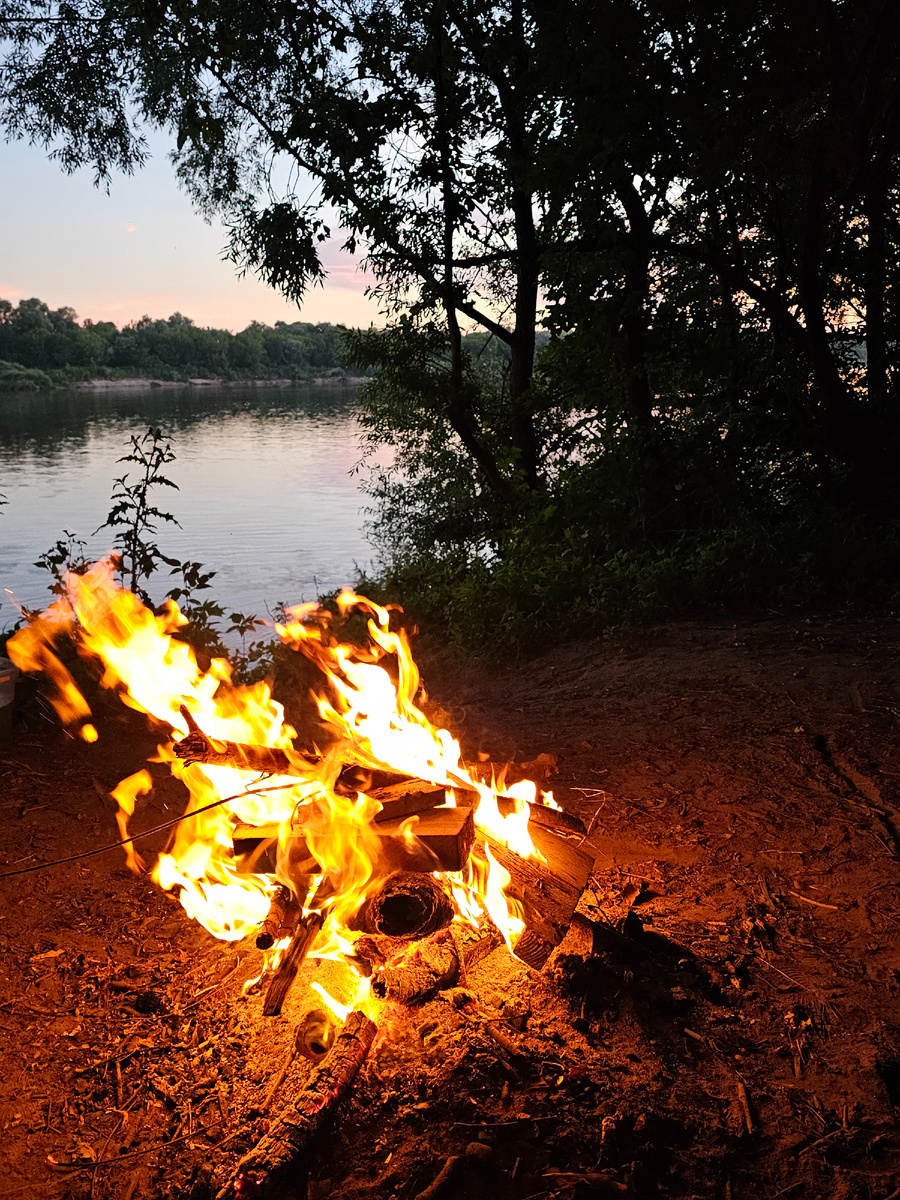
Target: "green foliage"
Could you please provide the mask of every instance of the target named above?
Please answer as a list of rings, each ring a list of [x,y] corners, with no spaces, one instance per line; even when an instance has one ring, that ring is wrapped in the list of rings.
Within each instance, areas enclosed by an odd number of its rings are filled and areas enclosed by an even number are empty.
[[[274,328],[255,322],[239,333],[197,327],[190,318],[177,313],[163,321],[144,317],[119,330],[112,322],[79,322],[71,307],[53,311],[41,300],[29,299],[15,305],[0,299],[0,391],[38,390],[94,378],[152,377],[164,380],[270,378],[301,380],[342,374],[344,367],[341,351],[342,325],[276,322]]]
[[[19,364],[0,360],[0,392],[7,391],[24,392],[41,390],[53,387],[53,380],[43,371],[35,368],[25,367]]]
[[[52,582],[48,585],[52,595],[61,596],[66,593],[65,578],[66,573],[83,574],[94,564],[86,555],[86,543],[75,534],[66,529],[54,545],[40,556],[34,565],[49,572]]]
[[[176,459],[170,440],[159,428],[151,428],[142,436],[132,435],[130,440],[131,452],[117,461],[135,463],[138,468],[138,477],[132,480],[128,473],[116,479],[111,499],[113,505],[100,529],[112,528],[117,530],[114,540],[118,569],[123,585],[147,602],[151,602],[143,585],[163,562],[175,569],[186,568],[195,585],[194,589],[185,581],[189,596],[198,588],[208,586],[208,577],[203,581],[199,573],[199,564],[180,564],[162,554],[155,540],[158,522],[179,524],[173,514],[158,509],[151,499],[151,491],[159,486],[177,490],[177,485],[163,474],[163,468]]]
[[[151,428],[141,435],[132,435],[129,442],[130,452],[117,461],[135,464],[138,469],[134,479],[127,473],[114,480],[111,510],[101,528],[115,528],[116,567],[122,583],[154,611],[161,611],[166,602],[175,600],[188,623],[174,635],[191,644],[204,659],[214,656],[230,657],[236,682],[251,682],[272,672],[274,647],[271,638],[248,639],[249,634],[267,624],[257,616],[233,612],[224,636],[237,633],[241,640],[241,650],[229,652],[216,625],[224,614],[224,608],[213,599],[200,595],[210,590],[215,571],[206,570],[199,561],[180,561],[161,552],[156,540],[158,524],[179,524],[173,515],[155,506],[152,493],[159,487],[178,488],[163,472],[177,459],[170,438],[160,428]],[[86,552],[86,543],[68,530],[35,563],[52,577],[48,588],[54,596],[66,595],[66,574],[84,574],[94,565]],[[147,588],[163,565],[180,578],[180,585],[168,589],[162,605],[156,606]],[[0,507],[6,501],[0,495]]]
[[[168,127],[177,138],[177,174],[200,208],[225,220],[233,259],[295,298],[321,278],[321,245],[335,212],[352,253],[362,247],[390,327],[348,336],[350,360],[375,374],[363,393],[374,529],[384,551],[383,587],[444,617],[460,643],[511,647],[537,632],[667,612],[680,605],[896,576],[896,523],[900,518],[900,383],[896,334],[900,307],[900,8],[897,4],[766,0],[720,5],[707,0],[467,0],[467,4],[368,0],[244,7],[220,0],[189,10],[105,0],[12,0],[0,72],[0,114],[12,134],[54,143],[67,168],[90,162],[102,178],[143,158],[142,126]],[[42,345],[40,364],[3,348],[12,310],[0,304],[0,356],[34,367],[68,353],[75,318],[30,302],[14,316],[22,346]],[[112,370],[152,353],[158,332],[173,372],[195,361],[201,332],[175,318],[122,332]],[[267,334],[253,327],[229,342],[203,330],[205,353],[217,372],[233,352],[246,369],[272,353]],[[540,315],[550,343],[536,359]],[[385,446],[394,454],[390,466],[373,465]]]

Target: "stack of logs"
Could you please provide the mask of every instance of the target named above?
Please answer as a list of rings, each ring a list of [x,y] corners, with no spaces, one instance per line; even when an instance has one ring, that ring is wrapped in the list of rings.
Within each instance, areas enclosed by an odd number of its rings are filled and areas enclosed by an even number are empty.
[[[454,789],[454,806],[448,805],[444,787],[401,775],[347,766],[335,786],[348,796],[363,791],[382,805],[373,822],[382,844],[376,871],[381,886],[366,897],[351,924],[362,935],[355,944],[358,969],[372,976],[375,995],[408,1003],[421,1002],[457,982],[466,969],[500,943],[495,929],[480,935],[452,925],[453,905],[439,878],[442,873],[458,871],[490,854],[511,876],[506,891],[525,927],[510,945],[515,956],[539,970],[566,935],[594,864],[583,846],[585,828],[578,819],[548,806],[530,803],[528,829],[541,860],[521,856],[474,826],[478,792]],[[276,891],[270,911],[256,938],[262,950],[289,936],[290,942],[269,982],[264,1013],[276,1015],[322,923],[317,909],[328,896],[328,881],[308,849],[300,827],[280,856],[279,877],[291,882]],[[315,760],[284,751],[212,741],[196,727],[175,747],[175,753],[186,762],[222,764],[274,774],[306,774]],[[237,825],[232,836],[239,871],[275,875],[279,832],[278,827]],[[554,756],[543,755],[529,763],[468,763],[470,777],[487,782],[502,775],[507,786],[528,778],[541,787],[557,768]],[[412,817],[414,837],[403,836]],[[499,797],[500,810],[516,803]],[[421,943],[410,955],[409,942]],[[301,903],[311,911],[303,917]]]
[[[382,805],[373,822],[382,848],[374,870],[381,884],[366,896],[351,923],[360,935],[354,943],[357,970],[371,977],[372,992],[379,998],[405,1004],[423,1003],[443,989],[466,983],[466,972],[504,940],[487,918],[479,931],[453,922],[454,906],[439,877],[485,860],[487,851],[510,875],[505,894],[515,902],[524,928],[511,944],[514,955],[539,970],[570,930],[577,954],[595,952],[599,934],[627,939],[579,916],[575,911],[592,872],[593,858],[584,848],[585,828],[578,819],[545,805],[529,804],[528,829],[541,860],[522,857],[477,828],[473,819],[479,793],[455,788],[452,806],[443,787],[395,774],[347,766],[335,786],[348,797],[364,792]],[[352,1012],[331,1045],[305,1037],[310,1016],[326,1020],[323,1014],[309,1014],[296,1030],[296,1051],[315,1063],[299,1092],[231,1172],[216,1200],[243,1200],[305,1195],[305,1174],[312,1148],[339,1102],[349,1091],[376,1035],[375,1025],[363,1012]],[[279,828],[239,825],[233,831],[234,854],[240,871],[278,875],[281,883],[256,940],[262,950],[290,938],[268,985],[263,1012],[275,1016],[320,930],[330,885],[307,846],[301,825],[279,856]],[[316,759],[278,750],[210,741],[187,716],[192,732],[174,748],[183,761],[220,764],[277,775],[307,775]],[[508,786],[525,779],[542,786],[557,767],[553,756],[543,755],[528,764],[468,764],[469,777],[485,782],[502,776]],[[415,818],[412,838],[405,836],[410,818]],[[499,798],[500,811],[516,802]]]

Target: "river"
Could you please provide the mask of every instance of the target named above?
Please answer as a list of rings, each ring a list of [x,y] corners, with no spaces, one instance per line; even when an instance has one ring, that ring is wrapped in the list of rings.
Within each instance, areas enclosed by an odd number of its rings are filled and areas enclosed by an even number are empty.
[[[8,501],[0,510],[0,630],[10,627],[18,615],[13,602],[41,608],[48,602],[48,574],[32,564],[68,530],[87,540],[91,556],[101,556],[111,545],[110,529],[94,534],[109,512],[113,478],[136,468],[116,461],[128,451],[128,437],[158,425],[170,434],[177,458],[164,472],[180,489],[157,488],[154,503],[177,518],[181,527],[160,522],[156,539],[164,554],[199,562],[218,572],[207,595],[231,610],[261,614],[278,603],[298,603],[353,581],[355,566],[371,562],[374,551],[363,534],[366,500],[354,469],[360,457],[354,388],[309,386],[286,388],[213,387],[92,392],[0,393],[0,492]],[[158,600],[175,581],[159,575],[149,589]]]

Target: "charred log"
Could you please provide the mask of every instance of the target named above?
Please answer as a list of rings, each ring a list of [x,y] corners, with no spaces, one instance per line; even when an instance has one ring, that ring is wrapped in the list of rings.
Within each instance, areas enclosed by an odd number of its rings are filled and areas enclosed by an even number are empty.
[[[316,1064],[320,1062],[329,1052],[335,1040],[335,1022],[324,1010],[315,1009],[307,1013],[295,1030],[294,1051]]]
[[[269,911],[256,936],[256,948],[263,950],[269,949],[282,938],[293,935],[301,914],[301,906],[295,895],[287,887],[279,886],[272,898]]]
[[[350,928],[360,932],[406,941],[424,938],[449,925],[454,915],[452,900],[438,881],[428,874],[397,873],[388,878],[379,890],[367,898],[352,920]]]
[[[465,971],[473,967],[503,942],[502,935],[493,927],[486,933],[455,925],[453,931],[443,931],[417,947],[413,954],[393,965],[389,961],[380,966],[373,976],[372,991],[379,998],[409,1005],[424,1003],[431,999],[440,991],[454,986],[461,981]]]
[[[285,998],[296,977],[299,970],[321,929],[323,922],[322,913],[312,912],[300,921],[268,985],[263,1007],[263,1016],[274,1016],[280,1013]]]
[[[217,1200],[264,1200],[289,1193],[304,1192],[296,1186],[298,1177],[302,1180],[307,1170],[305,1158],[338,1104],[348,1092],[371,1047],[376,1031],[375,1024],[360,1012],[352,1012],[343,1027],[326,1059],[312,1071],[298,1099],[282,1111],[267,1133],[240,1162],[235,1172],[218,1194]]]

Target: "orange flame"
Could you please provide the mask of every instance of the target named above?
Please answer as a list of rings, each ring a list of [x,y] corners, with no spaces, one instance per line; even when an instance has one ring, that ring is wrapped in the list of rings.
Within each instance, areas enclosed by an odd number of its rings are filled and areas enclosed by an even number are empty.
[[[54,648],[71,637],[82,655],[102,663],[102,684],[117,691],[125,703],[169,727],[174,742],[189,733],[185,712],[208,739],[283,750],[290,760],[291,774],[260,777],[258,772],[229,765],[184,765],[168,740],[158,754],[187,789],[189,802],[170,849],[159,857],[152,876],[166,890],[178,889],[183,908],[219,939],[234,941],[251,934],[266,916],[275,884],[269,875],[241,874],[234,855],[232,834],[236,823],[278,828],[278,877],[299,891],[301,902],[322,912],[325,922],[311,953],[318,958],[352,954],[349,925],[368,894],[380,884],[386,869],[379,866],[381,839],[372,822],[381,805],[363,793],[345,797],[334,788],[345,763],[402,773],[445,787],[449,804],[455,804],[460,792],[475,794],[477,828],[521,855],[538,857],[528,831],[528,803],[537,798],[534,784],[483,783],[473,778],[463,762],[459,744],[447,730],[434,727],[416,702],[420,679],[405,632],[390,629],[390,611],[346,589],[337,600],[339,611],[366,613],[369,644],[363,647],[341,642],[331,634],[332,615],[313,604],[293,608],[288,622],[275,628],[282,641],[318,664],[328,680],[328,694],[316,696],[318,709],[334,740],[325,756],[312,762],[293,752],[294,733],[267,685],[237,686],[227,660],[215,659],[202,670],[191,647],[176,636],[186,621],[172,601],[159,616],[115,583],[109,562],[100,562],[85,574],[66,577],[66,595],[10,639],[10,656],[24,670],[43,670],[54,686],[53,702],[62,720],[88,740],[96,737],[88,705]],[[460,917],[478,925],[487,911],[509,940],[522,926],[503,891],[509,878],[485,847],[485,855],[451,881]],[[114,792],[123,839],[138,796],[150,789],[149,774],[140,772],[123,781]],[[322,875],[312,900],[292,872],[290,852],[300,837]],[[408,844],[416,843],[416,819],[403,823],[399,836]],[[128,863],[137,870],[140,862],[129,846]]]

